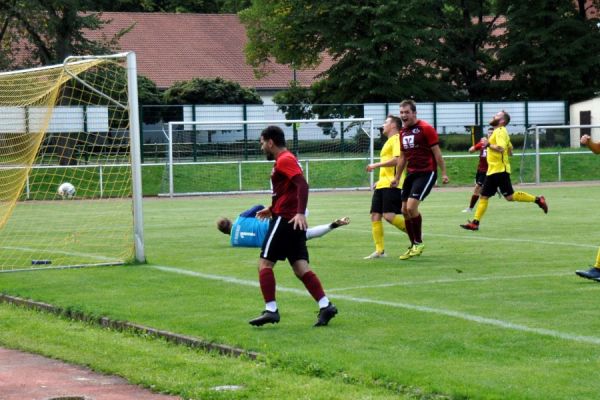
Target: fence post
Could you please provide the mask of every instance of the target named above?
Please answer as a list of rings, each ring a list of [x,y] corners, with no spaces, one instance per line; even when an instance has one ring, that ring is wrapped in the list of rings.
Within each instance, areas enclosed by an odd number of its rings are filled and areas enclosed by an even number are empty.
[[[344,123],[342,122],[340,122],[340,148],[341,156],[343,159],[344,155]]]
[[[139,107],[140,135],[140,145],[141,149],[140,154],[141,162],[143,165],[144,161],[144,111],[144,107],[143,105]]]
[[[248,160],[248,129],[247,124],[244,124],[243,129],[244,138],[243,147],[243,152],[244,160]],[[243,103],[243,120],[246,121],[247,119],[247,105]]]
[[[558,155],[557,159],[558,165],[558,182],[560,182],[562,181],[561,164],[561,152],[558,152],[557,155]]]
[[[241,191],[243,190],[242,177],[242,161],[238,161],[238,177],[239,187],[239,191]]]
[[[525,101],[524,108],[525,106],[525,125],[526,131],[528,127],[529,129],[529,112],[528,101]]]
[[[433,103],[433,125],[436,131],[437,131],[437,103],[435,100]]]
[[[197,162],[196,136],[197,130],[197,125],[193,124],[192,141],[192,150],[193,162]],[[192,104],[192,121],[196,121],[196,106]]]

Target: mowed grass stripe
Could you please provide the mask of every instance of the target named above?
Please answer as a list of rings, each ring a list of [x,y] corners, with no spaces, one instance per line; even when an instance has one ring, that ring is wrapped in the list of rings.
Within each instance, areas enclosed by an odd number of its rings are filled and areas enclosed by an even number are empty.
[[[472,322],[479,324],[489,325],[517,331],[536,334],[566,340],[596,345],[600,345],[600,337],[586,336],[556,331],[549,329],[531,327],[506,321],[478,316],[456,311],[399,302],[386,301],[362,297],[358,297],[340,294],[336,294],[333,298],[353,302],[379,305],[405,309],[457,318]],[[258,282],[254,281],[245,280],[233,277],[202,273],[185,269],[166,266],[152,265],[147,267],[165,272],[174,273],[206,279],[225,282],[245,286],[258,287]],[[278,286],[277,290],[283,292],[291,293],[303,296],[308,296],[307,292],[303,290]]]

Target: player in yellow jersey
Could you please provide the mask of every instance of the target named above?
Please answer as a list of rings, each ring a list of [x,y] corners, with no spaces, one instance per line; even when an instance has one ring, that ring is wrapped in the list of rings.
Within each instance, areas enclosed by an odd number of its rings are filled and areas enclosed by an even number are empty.
[[[385,257],[384,242],[384,235],[382,218],[397,228],[406,233],[406,229],[404,219],[401,213],[401,189],[397,187],[392,187],[391,184],[395,177],[397,161],[401,154],[399,136],[399,131],[402,125],[400,118],[389,114],[384,123],[382,129],[383,134],[387,137],[386,141],[380,152],[380,162],[371,164],[366,167],[367,173],[379,168],[379,178],[375,185],[370,211],[371,215],[372,233],[375,244],[375,251],[364,259],[371,259]]]
[[[480,222],[487,209],[489,197],[493,196],[499,187],[502,194],[507,201],[527,202],[536,203],[547,214],[548,208],[544,196],[535,196],[525,192],[520,191],[514,192],[511,182],[510,176],[511,170],[509,158],[511,145],[506,126],[510,121],[510,115],[504,111],[500,111],[493,118],[489,124],[495,128],[489,139],[487,146],[487,156],[488,168],[486,178],[481,193],[480,199],[475,214],[474,219],[465,224],[459,225],[465,229],[475,231],[479,229]]]
[[[588,279],[594,280],[600,283],[600,248],[599,248],[596,259],[595,263],[590,269],[586,270],[577,270],[576,273],[579,276]],[[592,152],[596,154],[600,154],[600,142],[593,142],[589,135],[583,135],[580,140],[581,144],[587,146]]]

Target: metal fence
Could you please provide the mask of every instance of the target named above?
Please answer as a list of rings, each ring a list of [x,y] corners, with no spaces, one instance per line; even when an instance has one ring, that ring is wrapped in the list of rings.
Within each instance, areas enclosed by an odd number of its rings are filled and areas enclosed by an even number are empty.
[[[536,125],[557,125],[566,124],[569,118],[567,101],[540,101],[534,102],[427,102],[417,103],[417,115],[432,124],[440,134],[460,133],[469,135],[475,130],[480,132],[494,114],[501,110],[507,111],[511,115],[510,134],[523,133],[530,127]],[[278,110],[278,105],[179,105],[175,106],[141,106],[142,140],[145,156],[155,159],[159,156],[153,152],[159,151],[160,144],[167,143],[165,124],[172,121],[203,121],[276,120],[298,118],[298,115],[288,116]],[[384,121],[387,114],[399,114],[399,103],[380,103],[378,104],[337,104],[314,105],[303,112],[302,118],[372,118],[376,124]]]

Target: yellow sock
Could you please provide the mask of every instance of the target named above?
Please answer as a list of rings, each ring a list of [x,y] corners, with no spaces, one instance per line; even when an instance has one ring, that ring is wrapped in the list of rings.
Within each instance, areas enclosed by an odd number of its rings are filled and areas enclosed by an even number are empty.
[[[375,248],[378,253],[383,253],[384,249],[384,234],[382,221],[372,221],[372,233],[375,244]]]
[[[392,221],[391,220],[391,224],[400,230],[406,233],[406,226],[404,218],[400,215],[396,215]]]
[[[485,198],[480,198],[474,217],[475,220],[480,221],[485,213],[487,209],[489,199]]]
[[[595,265],[593,265],[597,268],[600,268],[600,248],[599,248],[596,259]]]
[[[536,197],[532,195],[525,192],[519,191],[518,191],[513,194],[513,197],[514,201],[521,202],[535,202]]]

